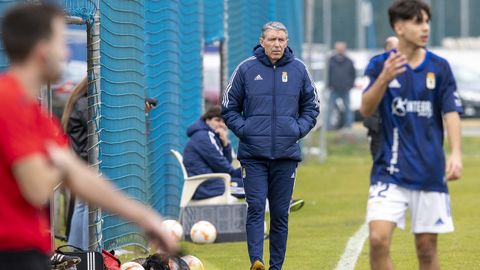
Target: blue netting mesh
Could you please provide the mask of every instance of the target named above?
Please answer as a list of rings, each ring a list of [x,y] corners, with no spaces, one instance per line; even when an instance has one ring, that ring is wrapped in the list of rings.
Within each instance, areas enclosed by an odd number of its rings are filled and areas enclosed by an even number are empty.
[[[187,127],[197,121],[202,111],[202,74],[203,32],[203,6],[200,0],[182,0],[180,3],[180,49],[181,59],[180,66],[181,82],[179,91],[181,100],[181,122],[180,142],[183,147],[188,139],[186,132]]]
[[[180,145],[179,135],[180,129],[180,117],[179,113],[180,101],[179,93],[180,83],[180,66],[181,56],[179,50],[179,10],[178,3],[170,1],[147,2],[145,16],[146,22],[146,63],[148,96],[157,98],[158,102],[157,108],[150,112],[148,149],[149,153],[150,203],[155,209],[164,214],[168,211],[166,204],[167,200],[172,197],[177,201],[179,191],[178,184],[180,180],[178,167],[169,152],[171,148],[178,149]],[[167,190],[173,194],[168,195]]]
[[[215,41],[224,41],[224,6],[225,0],[204,0],[204,34],[205,44],[210,44]]]
[[[148,95],[158,99],[159,105],[151,113],[149,139],[149,159],[151,195],[150,201],[153,207],[164,215],[174,217],[178,216],[180,199],[183,182],[179,165],[175,158],[171,155],[170,150],[175,149],[181,151],[187,139],[185,133],[186,127],[198,118],[201,110],[201,51],[203,47],[201,43],[202,32],[201,17],[201,2],[192,0],[188,1],[170,1],[148,2],[146,6],[146,27],[147,37],[146,46]]]
[[[71,16],[75,16],[80,17],[86,21],[90,21],[93,20],[93,17],[97,9],[96,2],[99,0],[56,0],[52,2],[55,2],[63,6],[66,13],[70,15]]]
[[[147,203],[147,182],[146,173],[147,169],[146,144],[146,126],[144,110],[145,84],[144,69],[144,10],[143,1],[133,1],[129,0],[115,1],[101,0],[100,5],[101,25],[100,32],[101,42],[100,46],[101,62],[101,109],[99,126],[99,150],[100,170],[121,190],[141,202]],[[103,228],[103,242],[106,249],[117,248],[121,246],[134,244],[145,247],[145,240],[134,225],[109,214],[105,214]]]
[[[228,16],[227,20],[228,26],[228,38],[227,42],[228,50],[228,74],[230,75],[239,63],[252,55],[252,48],[259,43],[259,38],[262,25],[269,20],[269,1],[241,0],[228,0]]]

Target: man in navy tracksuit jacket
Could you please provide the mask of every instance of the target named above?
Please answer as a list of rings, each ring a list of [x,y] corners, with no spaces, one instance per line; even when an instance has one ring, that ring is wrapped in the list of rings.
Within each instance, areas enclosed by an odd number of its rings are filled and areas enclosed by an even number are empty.
[[[269,199],[270,215],[270,269],[281,269],[285,256],[288,231],[289,202],[292,196],[296,173],[297,164],[301,159],[301,150],[298,142],[315,126],[319,110],[318,94],[305,65],[293,55],[292,51],[288,46],[288,32],[284,25],[278,22],[270,22],[263,26],[259,45],[254,48],[254,55],[239,64],[233,73],[224,95],[222,103],[222,115],[227,125],[240,139],[238,157],[242,166],[242,175],[248,209],[246,229],[247,233],[248,250],[253,269],[265,269],[263,261],[263,225],[266,199]]]
[[[206,111],[199,120],[187,128],[187,134],[190,139],[184,149],[183,162],[189,176],[212,173],[228,173],[231,177],[231,191],[233,196],[240,198],[244,198],[243,183],[241,177],[240,168],[236,169],[231,165],[232,159],[232,151],[227,134],[227,129],[221,116],[221,107],[215,106]],[[206,199],[224,194],[225,188],[223,180],[219,179],[210,179],[201,184],[194,193],[193,199],[197,200]]]

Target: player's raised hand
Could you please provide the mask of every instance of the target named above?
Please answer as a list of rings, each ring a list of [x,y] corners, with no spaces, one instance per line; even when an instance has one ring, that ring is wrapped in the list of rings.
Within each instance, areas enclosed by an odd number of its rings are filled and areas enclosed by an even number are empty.
[[[407,61],[405,55],[402,54],[394,51],[392,51],[387,59],[384,63],[384,66],[382,72],[380,76],[383,76],[387,81],[391,81],[392,80],[398,75],[406,71],[406,67]]]
[[[461,157],[460,155],[456,154],[451,154],[447,161],[446,168],[446,174],[447,180],[458,180],[461,176],[463,168]]]

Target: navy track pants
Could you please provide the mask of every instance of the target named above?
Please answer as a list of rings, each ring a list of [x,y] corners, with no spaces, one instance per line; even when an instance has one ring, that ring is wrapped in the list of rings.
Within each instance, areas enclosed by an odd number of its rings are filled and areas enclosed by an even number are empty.
[[[274,160],[242,159],[241,161],[246,200],[248,205],[246,229],[247,233],[248,250],[251,263],[257,260],[263,261],[263,251],[264,229],[265,207],[266,199],[269,199],[270,217],[270,269],[280,270],[283,264],[286,251],[287,238],[288,234],[288,225],[289,207],[293,191],[296,175],[296,170],[298,162],[293,160]]]

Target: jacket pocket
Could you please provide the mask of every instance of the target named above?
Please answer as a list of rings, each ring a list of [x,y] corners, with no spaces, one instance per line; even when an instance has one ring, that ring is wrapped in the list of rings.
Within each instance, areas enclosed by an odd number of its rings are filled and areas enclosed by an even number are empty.
[[[275,128],[276,128],[276,136],[281,137],[286,137],[297,140],[300,136],[300,131],[299,126],[295,118],[287,116],[283,116],[278,118]]]
[[[295,121],[297,129],[297,137],[298,139],[302,138],[302,134],[300,125],[299,125],[298,121]]]
[[[241,133],[243,138],[246,138],[249,134],[249,127],[251,120],[250,118],[246,118],[244,124],[243,129],[242,127],[242,131]]]

